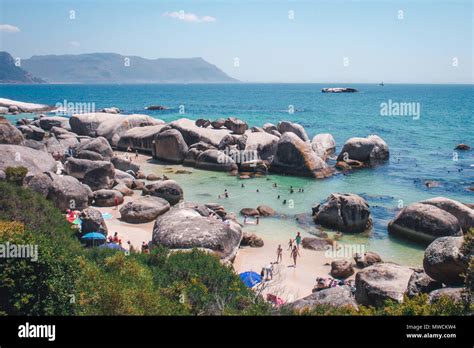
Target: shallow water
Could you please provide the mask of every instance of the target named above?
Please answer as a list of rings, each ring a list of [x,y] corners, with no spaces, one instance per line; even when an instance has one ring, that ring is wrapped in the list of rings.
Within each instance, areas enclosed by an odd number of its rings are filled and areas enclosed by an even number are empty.
[[[194,119],[202,117],[213,119],[233,115],[245,120],[251,125],[261,126],[266,122],[276,123],[281,120],[289,120],[302,124],[310,137],[318,133],[330,133],[335,137],[338,152],[349,137],[377,134],[388,143],[391,154],[390,160],[384,165],[322,180],[273,175],[244,181],[226,174],[192,169],[193,174],[169,175],[183,185],[186,200],[201,202],[220,202],[229,211],[237,212],[244,207],[255,207],[262,203],[272,206],[284,218],[265,218],[259,226],[247,226],[248,231],[253,229],[267,238],[278,238],[284,244],[297,231],[314,232],[315,226],[302,226],[293,219],[296,214],[311,213],[311,207],[322,201],[332,192],[349,192],[363,195],[370,204],[375,227],[369,235],[344,235],[341,243],[362,243],[381,254],[385,260],[420,266],[424,248],[388,237],[386,224],[396,213],[399,206],[437,196],[443,196],[474,204],[474,193],[466,189],[474,184],[474,151],[454,152],[453,148],[461,142],[474,146],[473,112],[474,108],[473,85],[346,85],[359,89],[360,93],[346,94],[324,94],[319,91],[331,84],[218,84],[214,85],[198,84],[189,85],[0,85],[0,97],[52,105],[65,102],[94,103],[97,110],[103,107],[117,106],[125,113],[144,113],[168,121],[183,117]],[[390,101],[396,102],[419,103],[420,116],[381,116],[381,103]],[[171,107],[168,111],[148,111],[143,108],[154,103]],[[436,180],[441,186],[428,189],[424,184],[424,180]],[[231,198],[218,200],[217,196],[227,188]],[[160,166],[153,169],[159,172],[164,168],[177,166]],[[293,185],[297,192],[290,194],[288,190]],[[293,106],[296,111],[289,114],[289,106]],[[297,193],[299,187],[304,187],[304,193]],[[278,183],[278,188],[271,187],[273,182]],[[9,117],[12,121],[19,117]],[[281,203],[285,198],[288,204]]]

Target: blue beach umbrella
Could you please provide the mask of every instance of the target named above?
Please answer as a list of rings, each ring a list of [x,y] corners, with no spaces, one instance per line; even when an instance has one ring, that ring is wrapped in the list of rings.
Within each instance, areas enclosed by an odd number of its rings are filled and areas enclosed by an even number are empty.
[[[106,238],[102,233],[95,232],[91,232],[84,234],[80,239],[86,243],[86,245],[91,245],[92,243],[92,246],[99,244],[101,244],[105,242]]]
[[[240,274],[239,275],[244,284],[248,287],[251,288],[253,287],[262,281],[262,280],[261,276],[258,273],[250,271],[248,272],[244,272]]]

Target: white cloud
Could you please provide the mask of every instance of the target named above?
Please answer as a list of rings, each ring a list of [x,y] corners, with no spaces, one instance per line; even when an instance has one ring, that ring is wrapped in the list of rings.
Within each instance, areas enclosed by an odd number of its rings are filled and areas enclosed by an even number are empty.
[[[77,41],[69,41],[69,45],[72,47],[80,47],[80,43]]]
[[[169,17],[175,19],[181,20],[186,22],[195,23],[204,23],[215,22],[217,18],[210,16],[201,16],[201,17],[193,13],[191,13],[183,11],[174,11],[172,12],[165,12],[162,16]]]
[[[18,27],[8,24],[0,24],[0,32],[12,33],[16,33],[21,31],[20,30]]]

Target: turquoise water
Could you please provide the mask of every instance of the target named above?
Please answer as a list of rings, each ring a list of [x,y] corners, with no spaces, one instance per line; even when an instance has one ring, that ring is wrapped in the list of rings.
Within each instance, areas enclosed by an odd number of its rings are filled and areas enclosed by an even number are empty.
[[[370,204],[375,227],[370,234],[354,236],[344,235],[342,242],[367,244],[370,249],[378,251],[388,260],[419,265],[422,255],[422,248],[392,238],[387,235],[386,224],[396,213],[399,204],[406,204],[436,196],[443,196],[474,204],[474,193],[466,189],[474,184],[474,151],[454,153],[453,148],[460,143],[467,143],[474,147],[474,85],[343,85],[360,89],[358,94],[323,94],[320,88],[333,86],[329,84],[193,84],[185,85],[0,85],[0,96],[5,98],[53,105],[64,101],[78,103],[95,103],[96,109],[115,105],[125,113],[144,113],[168,121],[183,117],[194,119],[225,117],[233,115],[246,120],[251,126],[288,120],[302,124],[310,137],[318,133],[331,133],[335,138],[338,152],[349,137],[376,134],[384,138],[390,148],[391,158],[386,164],[367,170],[356,171],[346,176],[340,175],[324,180],[271,175],[267,177],[243,181],[224,174],[194,170],[192,175],[177,175],[173,177],[184,186],[186,199],[201,202],[217,201],[217,195],[227,188],[231,193],[231,198],[222,203],[228,210],[237,211],[244,207],[253,207],[265,203],[275,208],[283,217],[276,219],[266,219],[264,226],[252,227],[257,232],[277,236],[284,241],[302,227],[310,233],[315,227],[302,226],[293,221],[295,214],[310,213],[312,205],[323,200],[332,192],[352,192],[364,196]],[[380,103],[389,102],[420,103],[420,117],[402,116],[380,116]],[[148,111],[143,108],[154,103],[173,108],[166,111]],[[428,189],[424,184],[424,180],[436,180],[441,186]],[[289,194],[288,187],[304,187],[305,192]],[[295,110],[294,114],[288,112],[290,104]],[[277,189],[272,187],[273,181],[279,185]],[[179,114],[181,104],[185,114]],[[282,204],[282,199],[287,199],[287,205]],[[246,188],[241,188],[242,181]]]

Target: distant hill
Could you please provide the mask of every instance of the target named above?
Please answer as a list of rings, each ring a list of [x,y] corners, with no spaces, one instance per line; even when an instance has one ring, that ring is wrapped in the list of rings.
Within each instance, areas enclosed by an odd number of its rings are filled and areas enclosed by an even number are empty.
[[[23,59],[22,64],[23,68],[36,76],[40,77],[49,83],[191,83],[206,82],[210,83],[223,82],[237,82],[218,68],[201,58],[169,58],[147,59],[136,56],[128,57],[113,53],[90,53],[92,54],[68,55],[54,55],[34,56],[29,59]]]
[[[41,79],[33,76],[23,69],[16,66],[13,57],[7,52],[2,51],[0,54],[0,83],[43,83],[45,82]]]

